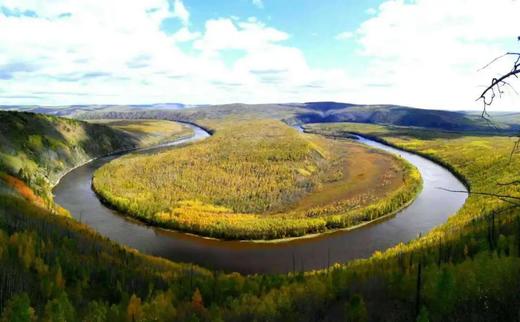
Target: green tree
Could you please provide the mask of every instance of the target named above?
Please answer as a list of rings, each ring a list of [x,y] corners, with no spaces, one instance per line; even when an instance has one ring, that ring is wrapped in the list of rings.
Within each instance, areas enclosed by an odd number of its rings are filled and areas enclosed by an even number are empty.
[[[30,305],[30,299],[26,293],[22,293],[14,296],[9,300],[7,304],[1,317],[0,322],[31,322],[36,320],[34,309]]]
[[[160,293],[143,306],[143,316],[145,317],[144,321],[171,321],[175,320],[176,314],[176,310],[173,304],[173,297],[172,292],[167,292],[165,293]]]
[[[443,268],[441,273],[438,279],[435,292],[436,294],[434,299],[437,304],[437,311],[438,313],[446,315],[450,313],[455,303],[455,283],[453,275],[448,268]]]
[[[359,295],[353,295],[346,306],[346,321],[353,322],[363,322],[368,321],[368,314],[363,298]]]
[[[107,321],[108,309],[109,311],[108,305],[104,303],[95,301],[93,301],[89,303],[85,317],[83,319],[84,322],[102,322]]]
[[[427,308],[423,306],[421,309],[419,314],[417,318],[417,322],[429,322],[429,314]]]
[[[0,230],[0,260],[5,252],[6,253],[8,242],[8,237],[6,233],[2,230]]]
[[[45,307],[44,322],[70,322],[75,321],[75,311],[73,307],[70,302],[66,293],[62,292],[58,297],[48,302]]]
[[[123,309],[119,306],[114,304],[110,306],[110,307],[107,314],[107,321],[115,322],[126,321],[126,310]]]

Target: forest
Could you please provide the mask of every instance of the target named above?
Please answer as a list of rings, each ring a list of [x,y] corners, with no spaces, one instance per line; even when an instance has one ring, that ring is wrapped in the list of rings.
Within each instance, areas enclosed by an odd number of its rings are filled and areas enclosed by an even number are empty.
[[[421,186],[421,178],[416,169],[405,161],[385,153],[372,150],[350,141],[329,140],[313,135],[304,135],[279,121],[258,119],[253,121],[225,121],[209,123],[215,130],[213,137],[193,145],[151,154],[132,154],[113,161],[97,170],[93,179],[93,187],[103,199],[120,210],[153,225],[224,239],[281,239],[359,225],[396,211],[413,200]]]
[[[145,255],[113,243],[91,230],[85,225],[63,216],[57,216],[38,200],[38,196],[23,178],[16,178],[17,174],[3,174],[1,178],[0,217],[0,321],[310,321],[457,321],[462,320],[485,321],[515,321],[519,315],[520,299],[520,220],[517,208],[518,187],[514,182],[520,159],[511,155],[514,139],[501,136],[427,131],[418,129],[354,124],[309,125],[306,130],[338,137],[353,132],[371,136],[424,155],[448,166],[466,182],[472,192],[466,204],[444,224],[409,243],[399,245],[383,252],[378,252],[368,259],[336,264],[325,270],[284,274],[244,276],[200,268],[195,265],[179,264]]]

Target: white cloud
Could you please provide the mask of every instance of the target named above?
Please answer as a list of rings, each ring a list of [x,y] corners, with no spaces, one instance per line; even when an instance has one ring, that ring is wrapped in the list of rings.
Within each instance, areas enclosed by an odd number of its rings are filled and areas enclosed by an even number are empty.
[[[264,6],[263,0],[252,0],[253,5],[257,6],[256,7],[261,9],[265,7]]]
[[[223,18],[206,21],[204,32],[195,32],[188,27],[190,15],[180,0],[169,8],[167,0],[113,1],[94,0],[80,3],[59,0],[48,2],[21,0],[0,0],[0,5],[13,9],[34,11],[39,17],[16,17],[0,14],[0,104],[32,104],[59,105],[83,103],[106,104],[142,103],[176,101],[190,103],[269,102],[326,99],[331,92],[322,90],[328,82],[332,88],[343,81],[336,81],[343,74],[309,68],[301,50],[283,44],[291,35],[266,25],[257,19]],[[161,21],[173,17],[181,19],[184,26],[167,34],[160,30]],[[226,53],[231,50],[243,53],[230,61]]]
[[[170,9],[167,0],[92,0],[87,2],[20,0],[0,0],[0,6],[23,11],[32,9],[39,17],[13,17],[0,13],[0,104],[137,103],[179,101],[187,103],[272,102],[331,100],[365,103],[393,103],[426,107],[481,108],[474,100],[492,76],[511,67],[506,59],[481,72],[476,71],[493,58],[507,51],[517,50],[519,44],[516,39],[520,30],[520,20],[515,16],[520,10],[520,2],[507,0],[417,0],[413,2],[393,0],[386,1],[356,30],[342,34],[338,38],[351,38],[352,44],[358,44],[357,54],[349,56],[358,69],[321,69],[309,66],[303,51],[287,43],[291,35],[268,25],[256,18],[223,18],[208,20],[202,30],[196,32],[190,25],[190,14],[182,2],[177,0]],[[168,18],[179,18],[184,24],[168,35],[160,30],[161,22]],[[520,106],[518,97],[513,94],[505,96],[495,108]]]
[[[262,23],[251,19],[246,22],[241,22],[235,23],[232,19],[222,18],[221,19],[209,20],[206,23],[204,36],[199,40],[195,42],[195,47],[207,53],[213,53],[216,51],[226,49],[240,49],[249,51],[260,50],[274,43],[283,41],[288,39],[289,35],[276,29],[266,26]]]
[[[337,35],[336,35],[335,39],[340,40],[347,40],[352,38],[353,36],[354,38],[354,33],[349,31],[345,31],[345,32],[340,33]]]
[[[498,72],[507,70],[508,65],[499,63],[484,71],[476,71],[493,58],[509,50],[518,49],[516,38],[520,32],[520,20],[516,16],[520,9],[520,1],[502,0],[491,1],[483,0],[417,0],[412,2],[396,0],[385,1],[379,8],[377,15],[363,23],[356,32],[361,46],[361,54],[368,59],[369,63],[363,73],[364,83],[376,83],[389,85],[384,87],[360,89],[362,94],[373,101],[390,102],[428,107],[479,108],[479,104],[474,101],[483,85],[487,85],[492,77],[496,76]],[[515,94],[508,96],[498,107],[515,107],[507,104],[520,104]]]
[[[188,25],[189,21],[190,15],[189,11],[187,10],[182,1],[183,0],[174,0],[174,10],[173,15],[178,18],[182,21],[184,25]]]
[[[192,41],[199,38],[202,35],[198,32],[191,32],[187,27],[183,27],[173,34],[173,37],[175,41],[179,42],[183,42]]]

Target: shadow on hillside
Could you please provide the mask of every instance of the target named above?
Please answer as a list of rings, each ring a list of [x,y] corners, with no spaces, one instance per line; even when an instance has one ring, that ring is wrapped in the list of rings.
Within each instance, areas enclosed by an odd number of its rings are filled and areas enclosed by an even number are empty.
[[[31,135],[45,135],[57,140],[66,140],[62,133],[57,130],[55,124],[50,117],[44,115],[27,112],[4,111],[0,111],[0,124],[3,124],[0,128],[0,137],[5,138],[10,138],[11,143],[23,144],[26,139]]]
[[[332,133],[331,131],[316,129],[312,129],[306,128],[305,131],[312,133],[321,134],[338,137],[343,137],[347,138],[353,134],[358,134],[367,137],[377,138],[381,136],[388,138],[395,138],[406,139],[407,137],[411,138],[415,138],[423,140],[450,139],[455,139],[469,136],[478,137],[490,137],[494,136],[513,137],[519,137],[517,132],[506,131],[498,132],[494,130],[490,130],[489,132],[477,131],[452,131],[435,128],[405,127],[373,123],[351,122],[317,122],[313,124],[330,124],[334,123],[339,124],[344,123],[363,124],[372,125],[387,126],[392,130],[389,132],[383,133],[375,131],[364,131],[361,133],[354,130],[350,131],[344,130],[337,130]]]

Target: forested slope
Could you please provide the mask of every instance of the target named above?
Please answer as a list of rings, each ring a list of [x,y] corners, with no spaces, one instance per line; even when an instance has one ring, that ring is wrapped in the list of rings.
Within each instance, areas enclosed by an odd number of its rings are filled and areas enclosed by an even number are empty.
[[[90,159],[119,150],[128,149],[138,146],[138,141],[132,136],[106,126],[91,124],[70,119],[60,118],[39,114],[19,112],[8,112],[0,111],[0,167],[0,171],[19,177],[40,195],[50,200],[50,188],[58,179],[62,175],[71,168]]]
[[[518,321],[520,301],[520,222],[516,199],[519,195],[518,186],[510,183],[518,179],[519,158],[509,159],[513,141],[505,137],[467,136],[453,133],[436,136],[428,131],[382,128],[363,128],[343,127],[332,131],[354,131],[374,135],[408,149],[421,152],[448,164],[467,180],[473,192],[507,195],[512,198],[499,198],[475,194],[464,208],[441,227],[406,245],[401,245],[367,259],[317,272],[276,275],[245,276],[215,272],[145,256],[111,243],[83,225],[66,218],[52,215],[44,206],[19,196],[31,194],[31,189],[12,176],[8,185],[4,176],[0,200],[0,321],[9,321],[264,321]]]
[[[190,135],[189,129],[176,123],[165,121],[146,121],[140,120],[124,123],[120,121],[116,123],[112,127],[101,124],[94,124],[76,120],[34,113],[0,111],[0,171],[20,178],[48,203],[52,203],[51,188],[61,176],[74,167],[94,158],[111,153],[158,143],[162,140],[172,140],[180,136]]]

